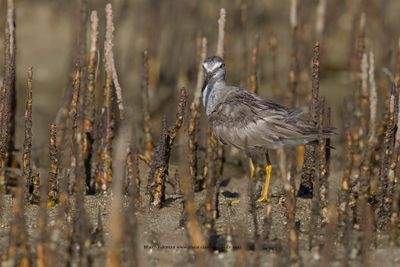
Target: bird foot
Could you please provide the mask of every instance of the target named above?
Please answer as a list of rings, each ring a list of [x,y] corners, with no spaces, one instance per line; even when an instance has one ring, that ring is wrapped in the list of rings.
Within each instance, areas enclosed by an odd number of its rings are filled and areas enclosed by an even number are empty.
[[[259,204],[268,202],[268,198],[266,197],[261,197],[263,196],[259,197],[256,201],[256,203],[260,203]],[[233,206],[239,205],[240,204],[240,200],[238,199],[234,200],[232,200],[228,202],[228,205]]]
[[[268,201],[268,197],[266,196],[261,196],[257,199],[256,203],[264,203]]]
[[[239,205],[240,204],[240,200],[238,199],[234,199],[236,200],[232,200],[227,203],[232,206]]]

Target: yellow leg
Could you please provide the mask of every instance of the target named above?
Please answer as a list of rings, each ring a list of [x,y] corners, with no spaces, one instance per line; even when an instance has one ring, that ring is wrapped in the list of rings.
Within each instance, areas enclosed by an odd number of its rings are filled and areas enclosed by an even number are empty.
[[[272,169],[272,164],[271,166],[270,164],[266,166],[265,171],[265,184],[261,195],[257,201],[258,203],[265,202],[268,200],[269,187],[271,175]]]
[[[272,171],[272,165],[269,158],[268,152],[265,154],[266,158],[267,165],[265,168],[265,182],[263,190],[261,195],[257,201],[259,203],[266,202],[268,199],[269,188],[271,175]]]
[[[255,167],[253,162],[251,158],[249,158],[250,174],[250,175],[251,180],[254,176],[255,172]]]

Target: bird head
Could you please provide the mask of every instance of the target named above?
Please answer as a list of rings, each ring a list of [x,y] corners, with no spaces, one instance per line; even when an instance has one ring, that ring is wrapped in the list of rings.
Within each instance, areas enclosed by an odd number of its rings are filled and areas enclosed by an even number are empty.
[[[215,56],[210,56],[204,60],[202,65],[203,67],[205,78],[203,89],[204,89],[208,82],[213,78],[220,78],[224,79],[225,77],[225,66],[224,61],[221,57]]]

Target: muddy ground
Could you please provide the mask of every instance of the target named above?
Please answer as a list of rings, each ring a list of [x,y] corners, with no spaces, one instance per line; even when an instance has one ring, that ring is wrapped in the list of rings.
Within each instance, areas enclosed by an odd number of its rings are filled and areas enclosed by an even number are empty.
[[[183,195],[174,193],[175,189],[167,185],[166,205],[162,209],[151,208],[148,204],[149,199],[145,193],[145,183],[142,183],[142,205],[137,210],[140,258],[139,262],[144,266],[195,266],[194,250],[187,248],[191,245],[184,225],[183,206]],[[253,218],[248,209],[243,207],[250,203],[232,204],[232,200],[238,199],[241,193],[245,194],[248,187],[248,180],[240,167],[228,166],[221,179],[219,208],[220,216],[216,221],[216,231],[217,235],[216,248],[205,248],[209,266],[232,266],[242,256],[241,251],[242,245],[240,237],[244,235],[247,239],[248,247],[245,254],[249,265],[255,263],[257,254],[253,249],[254,226]],[[281,179],[273,174],[271,185],[271,196],[269,202],[272,207],[272,222],[268,240],[263,240],[260,261],[261,266],[278,266],[285,262],[286,253],[289,248],[286,244],[288,238],[285,200],[285,196]],[[322,256],[320,252],[308,250],[308,243],[311,212],[311,199],[297,198],[296,211],[296,223],[299,235],[299,249],[303,266],[325,266],[318,262]],[[100,207],[104,231],[104,238],[106,243],[109,235],[109,219],[112,196],[108,195],[85,196],[85,206],[93,233],[98,226],[98,212]],[[370,266],[398,266],[400,262],[400,249],[389,247],[387,236],[378,234],[376,238],[376,248],[370,252]],[[7,252],[9,230],[14,200],[10,194],[4,198],[3,209],[4,213],[0,222],[0,253],[4,256]],[[26,204],[26,216],[30,242],[34,242],[38,238],[37,221],[38,205]],[[93,266],[103,266],[106,244],[92,243],[89,253],[94,259]],[[256,209],[259,234],[263,237],[263,220],[265,216],[266,204],[257,204]],[[344,251],[342,246],[336,244],[332,266],[343,266]],[[351,260],[348,266],[365,266],[360,257],[358,247],[354,247],[350,255]],[[341,177],[341,173],[333,173],[330,178],[331,192],[336,191]],[[228,226],[232,226],[233,250],[226,252],[226,237]],[[49,219],[49,227],[55,224],[54,220],[57,216],[58,206],[48,210]],[[195,201],[199,208],[205,199],[205,190],[195,194]],[[140,167],[142,180],[147,179],[148,167],[143,162]],[[262,178],[259,177],[256,187],[260,192]],[[175,173],[176,167],[171,165],[169,173]],[[124,212],[127,212],[127,197],[125,197]]]

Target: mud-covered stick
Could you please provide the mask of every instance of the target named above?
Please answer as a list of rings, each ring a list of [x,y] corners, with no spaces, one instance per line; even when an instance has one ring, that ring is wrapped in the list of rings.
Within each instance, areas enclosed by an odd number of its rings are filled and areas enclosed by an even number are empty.
[[[106,262],[105,266],[110,267],[115,267],[122,266],[123,261],[123,257],[121,253],[125,238],[124,233],[124,227],[126,227],[126,219],[125,214],[122,210],[123,204],[123,189],[125,170],[125,164],[127,153],[126,145],[129,144],[130,136],[130,130],[126,127],[122,127],[115,141],[115,146],[113,168],[113,182],[112,186],[113,198],[111,204],[111,214],[108,222],[110,233],[106,245]],[[115,227],[116,225],[120,225],[120,227]]]
[[[151,132],[152,127],[151,124],[151,120],[149,106],[149,73],[148,50],[144,50],[142,55],[143,67],[142,72],[141,93],[142,99],[143,121],[144,143],[144,156],[147,161],[149,161],[152,155],[153,150],[154,146],[153,140]]]
[[[83,107],[83,134],[82,141],[83,145],[82,150],[83,158],[85,166],[86,180],[88,191],[92,195],[95,191],[95,184],[94,175],[92,172],[92,162],[94,149],[93,149],[95,137],[94,133],[95,119],[95,95],[97,74],[98,54],[98,29],[99,19],[96,11],[92,11],[90,17],[91,26],[90,27],[90,43],[86,74],[86,83],[83,99],[84,106]]]
[[[31,153],[32,141],[32,108],[33,104],[32,99],[32,91],[33,73],[33,69],[31,66],[28,71],[28,85],[26,105],[25,113],[24,117],[25,121],[25,130],[23,150],[22,165],[22,170],[24,178],[26,189],[27,194],[26,195],[27,199],[34,202],[32,194],[33,192],[38,190],[34,190],[34,186],[32,176],[32,157]]]
[[[100,187],[102,191],[106,191],[110,185],[112,177],[112,144],[114,132],[114,116],[112,108],[113,98],[114,97],[113,90],[112,62],[110,62],[110,53],[112,52],[113,42],[113,33],[114,29],[112,19],[113,19],[112,12],[112,7],[110,3],[106,7],[106,33],[104,45],[105,65],[105,74],[104,95],[103,106],[101,116],[102,123],[101,134],[101,138],[98,153],[98,166],[96,172],[96,184]]]
[[[315,162],[315,157],[317,149],[316,143],[312,143],[305,146],[304,155],[304,161],[302,171],[300,186],[297,195],[301,197],[307,197],[309,198],[313,196],[313,183],[316,179]],[[313,53],[312,70],[312,96],[310,108],[310,116],[312,121],[316,124],[318,121],[318,110],[319,94],[320,72],[320,46],[319,42],[315,42]]]
[[[176,113],[175,123],[168,129],[167,128],[165,118],[162,125],[161,140],[153,154],[151,168],[149,173],[148,184],[148,188],[150,191],[151,196],[150,199],[150,205],[160,208],[162,207],[165,197],[165,180],[168,173],[168,168],[171,154],[171,150],[178,132],[182,125],[184,116],[186,109],[187,96],[187,92],[185,88],[181,88],[180,95],[178,105]]]
[[[59,192],[58,169],[58,154],[56,136],[57,138],[57,127],[55,123],[52,123],[50,127],[49,153],[50,167],[48,175],[48,184],[49,182],[48,191],[48,206],[50,207],[54,207],[54,205],[58,202],[59,198]]]
[[[14,156],[15,147],[16,111],[17,100],[16,85],[16,55],[17,51],[16,46],[16,26],[15,19],[16,21],[15,9],[16,11],[14,0],[6,0],[6,20],[4,40],[4,47],[5,51],[4,62],[4,76],[3,81],[4,95],[3,120],[4,126],[1,144],[3,152],[3,161],[1,165],[3,165],[15,167],[16,163]],[[5,167],[3,168],[5,176]]]

